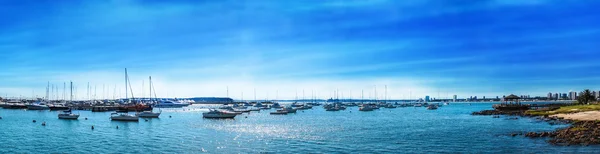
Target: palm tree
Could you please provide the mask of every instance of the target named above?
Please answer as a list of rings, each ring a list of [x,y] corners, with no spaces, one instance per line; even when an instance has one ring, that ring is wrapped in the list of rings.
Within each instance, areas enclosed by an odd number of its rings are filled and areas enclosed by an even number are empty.
[[[578,95],[580,95],[577,99],[578,103],[583,104],[588,104],[589,102],[596,101],[596,98],[594,97],[589,89],[585,89],[584,91],[580,92],[580,94]]]

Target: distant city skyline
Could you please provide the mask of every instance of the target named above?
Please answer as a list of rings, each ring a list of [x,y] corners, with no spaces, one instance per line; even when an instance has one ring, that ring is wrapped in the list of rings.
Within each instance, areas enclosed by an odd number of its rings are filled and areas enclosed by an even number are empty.
[[[556,93],[580,92],[585,89],[600,89],[600,76],[598,58],[598,41],[600,37],[600,11],[595,7],[600,1],[570,1],[548,0],[522,1],[518,0],[444,1],[412,0],[401,1],[391,0],[272,1],[268,0],[244,1],[231,0],[215,1],[70,1],[57,0],[36,2],[10,1],[0,2],[0,59],[0,96],[45,97],[47,82],[58,86],[61,92],[64,83],[74,82],[78,99],[87,97],[87,83],[94,87],[96,95],[110,98],[114,95],[125,97],[124,68],[128,68],[135,97],[148,95],[148,76],[152,76],[158,97],[231,97],[237,99],[254,97],[254,88],[258,99],[293,99],[304,90],[306,98],[311,98],[313,92],[321,99],[333,97],[336,89],[344,96],[359,99],[363,90],[365,98],[383,98],[386,85],[388,99],[442,98],[493,97],[513,94],[517,95],[546,96],[549,92]]]

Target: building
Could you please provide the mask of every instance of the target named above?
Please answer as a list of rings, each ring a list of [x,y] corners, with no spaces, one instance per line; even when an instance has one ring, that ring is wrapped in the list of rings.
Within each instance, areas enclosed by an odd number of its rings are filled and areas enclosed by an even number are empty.
[[[552,93],[550,91],[547,95],[547,99],[549,100],[552,100],[554,98]]]
[[[567,94],[566,93],[562,93],[562,94],[561,98],[564,99],[568,99]]]
[[[598,98],[598,96],[599,92],[597,91],[593,91],[592,94],[594,97],[594,98]]]
[[[456,102],[457,100],[457,95],[453,95],[453,102]]]
[[[430,96],[425,96],[425,102],[430,102]]]
[[[555,93],[553,98],[554,100],[558,100],[560,95],[558,94],[560,93]]]
[[[577,98],[577,92],[569,92],[569,99],[572,100],[576,100]]]

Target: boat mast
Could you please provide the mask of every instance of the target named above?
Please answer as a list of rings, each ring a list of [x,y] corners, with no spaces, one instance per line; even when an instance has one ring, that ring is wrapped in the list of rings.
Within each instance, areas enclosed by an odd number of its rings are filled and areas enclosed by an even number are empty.
[[[66,82],[63,82],[63,92],[62,99],[63,101],[67,99],[65,98],[66,96]]]
[[[387,104],[387,97],[388,99],[387,94],[387,85],[385,85],[385,99],[384,99]]]
[[[125,99],[128,99],[128,86],[127,88],[128,84],[128,79],[127,68],[125,68],[125,85],[126,91],[125,89],[126,95]]]
[[[149,92],[150,98],[149,96],[149,101],[152,102],[152,83],[151,76],[149,76]]]
[[[45,98],[47,102],[49,99],[49,91],[50,85],[48,80],[48,84],[46,90],[46,97]]]
[[[70,81],[70,102],[74,101],[73,100],[73,83],[74,82]]]

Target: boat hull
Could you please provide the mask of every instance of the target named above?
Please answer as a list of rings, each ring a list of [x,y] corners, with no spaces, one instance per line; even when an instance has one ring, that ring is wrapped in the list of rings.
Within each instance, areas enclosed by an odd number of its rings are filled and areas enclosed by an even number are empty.
[[[209,118],[218,119],[233,118],[238,115],[236,114],[208,114],[204,113],[203,116],[203,118]]]
[[[69,110],[69,107],[49,107],[50,110]]]
[[[159,117],[161,113],[153,113],[141,112],[143,113],[139,113],[138,116],[138,117],[143,118],[159,118]]]
[[[139,121],[139,118],[137,117],[111,117],[111,120],[114,121],[130,121],[135,122]]]
[[[58,115],[58,118],[61,119],[78,120],[76,119],[78,119],[80,115]]]
[[[29,105],[27,105],[27,109],[30,110],[49,110],[50,108],[46,106]]]

